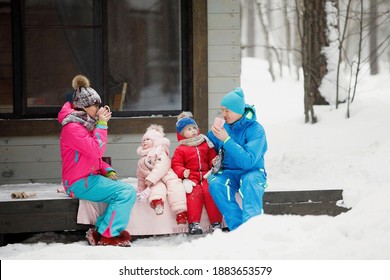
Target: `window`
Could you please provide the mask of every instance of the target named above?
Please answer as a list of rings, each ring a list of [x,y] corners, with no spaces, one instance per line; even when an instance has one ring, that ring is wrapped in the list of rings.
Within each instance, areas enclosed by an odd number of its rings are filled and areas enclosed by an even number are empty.
[[[193,112],[201,129],[207,130],[208,109],[207,48],[207,0],[11,0],[0,0],[0,96],[0,136],[33,136],[56,135],[60,133],[61,127],[56,119],[59,109],[72,95],[71,81],[75,74],[84,73],[91,81],[92,87],[98,91],[104,103],[111,105],[114,112],[110,125],[110,134],[143,133],[152,115],[153,121],[164,126],[166,132],[175,132],[176,114],[188,109]],[[125,94],[122,99],[122,92],[125,88]]]
[[[1,1],[0,4],[0,113],[13,113],[13,81],[12,50],[12,30],[11,7],[10,0],[6,1]]]
[[[101,96],[104,103],[109,104],[114,112],[114,117],[148,116],[153,115],[172,116],[183,110],[188,110],[190,105],[188,99],[190,93],[188,61],[191,54],[188,50],[189,18],[188,0],[119,0],[115,1],[95,0],[19,0],[17,1],[0,1],[0,34],[1,38],[0,51],[0,118],[5,116],[16,119],[56,117],[63,103],[72,98],[71,79],[77,74],[84,74],[90,79],[92,86]]]
[[[117,109],[121,94],[122,90],[126,90],[126,96],[119,109],[130,112],[134,115],[150,112],[178,111],[182,109],[181,59],[180,12],[180,4],[178,0],[165,1],[153,0],[108,1],[107,17],[108,39],[108,79],[110,103]]]
[[[23,68],[25,72],[24,86],[26,107],[24,112],[26,116],[32,116],[56,114],[64,103],[71,98],[73,91],[71,85],[71,80],[75,74],[82,73],[90,78],[99,93],[104,92],[101,81],[102,65],[100,57],[102,53],[101,41],[102,31],[101,6],[94,9],[94,0],[69,0],[65,1],[51,0],[25,0],[22,9],[24,16],[23,22],[24,44],[23,50],[24,54]]]

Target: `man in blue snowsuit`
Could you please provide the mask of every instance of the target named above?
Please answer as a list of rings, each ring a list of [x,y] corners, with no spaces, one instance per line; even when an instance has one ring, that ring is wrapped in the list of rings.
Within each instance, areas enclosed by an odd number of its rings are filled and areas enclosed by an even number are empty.
[[[222,98],[221,105],[222,115],[225,121],[223,128],[217,125],[213,125],[207,135],[217,150],[223,149],[224,153],[222,163],[222,167],[219,171],[208,178],[209,184],[209,190],[217,206],[223,215],[230,231],[235,229],[252,217],[263,213],[263,204],[262,200],[267,178],[264,165],[264,156],[267,150],[267,142],[265,132],[262,126],[256,119],[256,113],[254,107],[245,103],[243,89],[237,88],[227,94]],[[242,199],[242,210],[235,198],[238,191]]]

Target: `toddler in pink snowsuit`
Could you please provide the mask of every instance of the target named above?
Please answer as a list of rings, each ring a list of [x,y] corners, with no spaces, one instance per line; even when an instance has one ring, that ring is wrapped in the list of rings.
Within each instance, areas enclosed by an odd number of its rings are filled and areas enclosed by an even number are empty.
[[[138,188],[137,189],[137,199],[141,201],[148,201],[158,216],[164,213],[164,203],[167,197],[169,206],[176,217],[177,224],[186,224],[187,220],[187,214],[186,193],[182,182],[173,171],[171,168],[171,160],[169,156],[169,149],[170,143],[169,139],[165,137],[162,126],[153,124],[147,128],[147,130],[142,139],[142,145],[138,147],[137,152],[141,157],[138,162],[137,169]]]

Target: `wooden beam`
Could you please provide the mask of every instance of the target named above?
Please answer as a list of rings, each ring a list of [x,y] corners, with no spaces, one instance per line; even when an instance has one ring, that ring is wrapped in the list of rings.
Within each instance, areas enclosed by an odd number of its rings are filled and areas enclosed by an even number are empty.
[[[16,119],[12,120],[0,120],[0,137],[25,136],[37,136],[60,135],[62,127],[57,119]],[[124,117],[122,118],[112,118],[109,122],[109,134],[135,134],[144,133],[147,126],[152,123],[162,124],[166,133],[175,133],[176,131],[175,127],[176,121],[176,117]]]
[[[208,130],[208,36],[207,13],[207,0],[192,0],[193,10],[193,86],[193,92],[194,98],[193,102],[194,106],[193,111],[194,117],[202,133],[206,134]]]

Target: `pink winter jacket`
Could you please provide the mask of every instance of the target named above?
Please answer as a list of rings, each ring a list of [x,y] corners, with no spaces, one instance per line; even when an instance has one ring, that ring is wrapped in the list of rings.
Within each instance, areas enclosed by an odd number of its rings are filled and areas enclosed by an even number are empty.
[[[178,177],[174,174],[170,174],[171,168],[171,160],[169,157],[169,149],[170,143],[169,139],[165,138],[156,140],[153,147],[147,150],[143,150],[142,146],[138,147],[137,152],[141,157],[138,162],[137,170],[138,186],[139,189],[145,189],[145,179],[155,184],[159,181],[162,180],[167,175]]]
[[[107,126],[101,125],[97,125],[95,129],[89,132],[82,124],[73,122],[63,126],[60,138],[60,144],[62,163],[62,182],[65,189],[66,190],[75,182],[90,175],[96,175],[100,174],[104,176],[109,172],[113,171],[112,167],[103,161],[101,161],[106,149],[107,135]],[[58,115],[58,120],[61,124],[65,117],[69,115],[73,111],[71,103],[67,102],[63,106]]]
[[[170,142],[168,138],[165,137],[154,142],[154,147],[144,150],[142,146],[138,147],[137,152],[141,157],[138,162],[137,168],[138,192],[140,192],[146,188],[145,181],[147,180],[153,183],[151,189],[151,193],[149,197],[149,202],[156,199],[161,199],[165,200],[166,195],[172,211],[176,214],[187,210],[185,190],[181,179],[179,179],[172,169],[171,166],[171,160],[169,156],[169,150]]]

